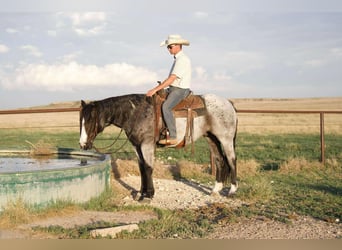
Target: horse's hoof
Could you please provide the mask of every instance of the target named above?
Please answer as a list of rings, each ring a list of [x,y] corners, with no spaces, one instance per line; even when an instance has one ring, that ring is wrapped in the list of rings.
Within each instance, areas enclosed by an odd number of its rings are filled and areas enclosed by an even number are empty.
[[[152,198],[151,198],[144,196],[140,196],[140,198],[138,200],[139,203],[144,204],[150,204],[152,202]]]
[[[228,196],[232,196],[235,195],[236,192],[238,188],[238,185],[237,184],[233,185],[235,184],[231,184],[231,187],[229,191]]]
[[[230,193],[230,191],[227,196],[228,197],[233,197],[237,194],[234,192],[235,193]]]
[[[141,198],[139,198],[139,193],[141,193],[137,191],[133,191],[132,190],[131,195],[133,199],[133,200],[137,201]]]

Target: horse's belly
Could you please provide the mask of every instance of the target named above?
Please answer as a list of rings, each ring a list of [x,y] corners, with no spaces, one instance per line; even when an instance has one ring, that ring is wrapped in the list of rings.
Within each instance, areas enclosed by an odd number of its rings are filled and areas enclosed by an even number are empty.
[[[201,117],[196,117],[194,118],[193,131],[193,141],[197,140],[200,137],[205,133],[205,117],[203,116],[199,116]],[[187,118],[176,118],[177,138],[178,140],[182,140],[186,134],[187,126]]]

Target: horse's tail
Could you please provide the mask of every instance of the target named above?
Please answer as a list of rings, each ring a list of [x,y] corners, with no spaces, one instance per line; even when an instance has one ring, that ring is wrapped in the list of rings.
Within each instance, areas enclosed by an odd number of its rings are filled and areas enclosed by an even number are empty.
[[[224,165],[225,165],[222,169],[221,167],[220,176],[221,174],[220,179],[224,182],[222,183],[226,185],[230,176],[231,172],[231,167],[228,161],[227,162],[227,158],[228,157],[224,156]]]

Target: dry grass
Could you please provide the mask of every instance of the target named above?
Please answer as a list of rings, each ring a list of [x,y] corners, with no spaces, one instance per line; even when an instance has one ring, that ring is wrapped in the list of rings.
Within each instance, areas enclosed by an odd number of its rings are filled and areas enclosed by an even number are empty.
[[[239,121],[239,132],[258,133],[319,133],[319,114],[260,114],[238,113]],[[79,132],[79,112],[64,112],[62,113],[23,114],[17,115],[1,115],[0,122],[0,129],[3,128],[11,129],[16,128],[24,128],[41,129],[53,132],[58,128],[58,131],[64,131]],[[342,97],[334,98],[313,98],[291,99],[232,99],[237,109],[249,109],[298,110],[342,110]],[[325,133],[342,133],[342,114],[325,114]],[[54,103],[44,107],[38,108],[63,108],[78,107],[80,102],[68,102],[66,103]]]
[[[80,211],[80,206],[65,204],[61,201],[61,205],[56,207],[52,206],[47,209],[41,211],[40,213],[38,209],[33,212],[32,208],[27,205],[22,198],[18,198],[17,200],[8,202],[8,203],[3,209],[0,216],[0,228],[8,228],[6,229],[15,228],[22,224],[31,223],[35,221],[44,219],[56,216],[62,216],[71,215],[76,213]]]
[[[247,176],[253,176],[257,175],[260,169],[260,165],[257,161],[253,159],[254,160],[239,160],[238,163],[238,176],[246,177]]]
[[[323,165],[319,162],[310,162],[307,160],[303,158],[293,158],[289,159],[285,162],[279,166],[279,171],[282,173],[298,173],[304,170],[311,170],[317,168],[322,168]]]
[[[288,134],[292,133],[307,134],[320,133],[320,118],[319,114],[257,114],[241,113],[237,115],[239,120],[238,128],[238,132],[244,132],[254,134]],[[342,133],[342,114],[325,114],[324,120],[325,122],[324,129],[325,127],[325,133],[340,134]]]
[[[342,110],[342,97],[334,97],[330,98],[286,98],[288,99],[280,98],[267,98],[245,99],[244,98],[238,99],[232,99],[237,109],[256,109],[279,110]]]
[[[201,164],[197,164],[192,162],[186,161],[182,161],[178,162],[176,166],[174,168],[174,176],[189,179],[194,179],[201,180],[205,182],[211,181],[209,180],[214,178],[210,175],[211,170],[208,166]]]
[[[154,165],[153,174],[153,178],[168,179],[176,179],[180,178],[195,179],[200,179],[207,178],[211,175],[207,166],[201,164],[197,164],[189,161],[181,161],[174,165],[166,165],[156,160]],[[137,160],[130,160],[112,159],[112,167],[114,175],[114,178],[121,178],[133,175],[134,176],[140,176],[139,168]]]
[[[319,114],[264,114],[242,113],[238,113],[239,123],[239,132],[258,133],[275,133],[279,134],[292,133],[319,133],[320,129],[320,119]],[[292,99],[234,99],[233,102],[237,109],[266,110],[303,110],[307,111],[320,110],[342,111],[342,97],[338,97],[334,98],[314,98]],[[325,114],[325,132],[340,134],[342,133],[342,114]]]
[[[17,226],[17,225],[26,223],[33,220],[35,216],[31,214],[28,207],[27,207],[22,199],[17,199],[19,200],[9,202],[1,214],[0,221],[0,228],[11,228]]]
[[[41,140],[39,141],[35,144],[31,143],[31,142],[26,140],[27,143],[31,146],[31,150],[30,154],[33,156],[47,156],[51,155],[56,152],[56,148],[51,144]]]
[[[55,132],[56,130],[60,131],[64,131],[79,132],[79,112],[65,112],[63,113],[48,113],[26,114],[0,115],[0,128],[9,129],[37,129],[47,131]]]

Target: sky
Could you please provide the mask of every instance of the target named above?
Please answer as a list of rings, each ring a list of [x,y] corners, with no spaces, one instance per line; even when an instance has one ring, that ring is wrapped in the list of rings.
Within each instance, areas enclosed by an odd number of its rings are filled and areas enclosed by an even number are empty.
[[[123,0],[105,1],[63,1],[21,1],[19,5],[16,0],[8,1],[1,1],[0,20],[0,109],[11,109],[48,104],[58,102],[84,100],[95,100],[132,93],[145,93],[159,81],[167,77],[173,60],[166,48],[158,46],[170,34],[179,34],[190,42],[190,46],[183,46],[184,52],[190,57],[192,64],[192,89],[195,94],[213,93],[228,98],[290,98],[313,97],[337,97],[342,95],[342,1],[242,1],[217,0],[205,1],[154,1],[150,0],[140,1]]]

